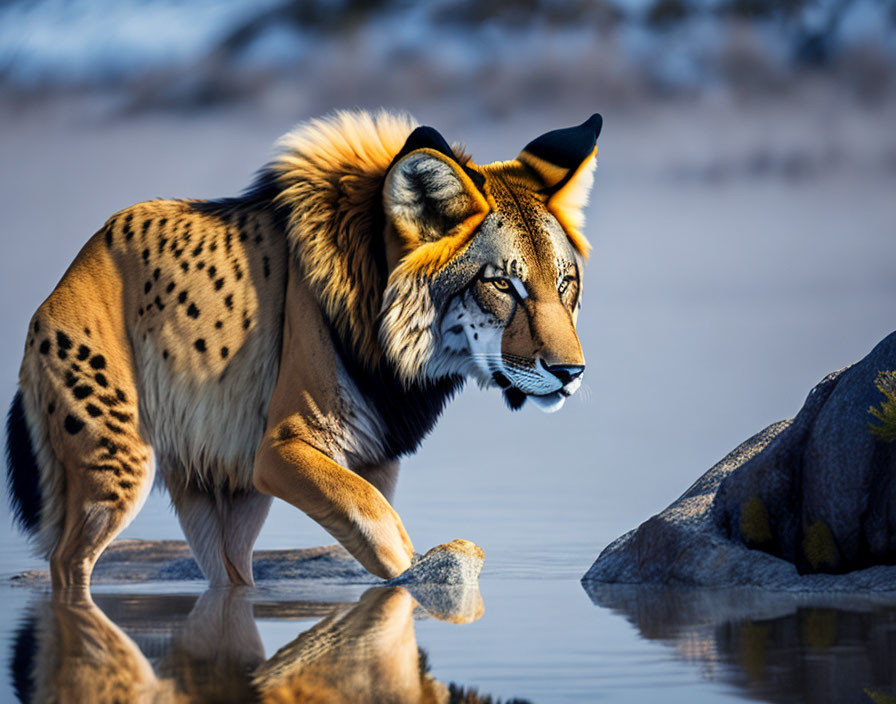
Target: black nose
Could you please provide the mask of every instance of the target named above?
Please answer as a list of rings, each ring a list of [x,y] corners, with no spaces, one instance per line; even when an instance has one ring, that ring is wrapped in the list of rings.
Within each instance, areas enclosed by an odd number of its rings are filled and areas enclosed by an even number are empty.
[[[565,386],[575,379],[582,375],[585,369],[585,365],[571,364],[556,364],[554,365],[545,365],[545,368],[559,379],[564,386]]]

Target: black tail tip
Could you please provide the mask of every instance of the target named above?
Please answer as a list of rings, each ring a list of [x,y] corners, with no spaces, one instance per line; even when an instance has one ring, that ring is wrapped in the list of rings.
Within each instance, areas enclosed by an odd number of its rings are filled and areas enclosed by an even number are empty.
[[[10,504],[15,520],[27,531],[32,532],[38,529],[41,502],[39,480],[39,472],[30,434],[25,416],[22,392],[18,390],[8,411],[7,422],[6,454],[7,462],[7,482]]]

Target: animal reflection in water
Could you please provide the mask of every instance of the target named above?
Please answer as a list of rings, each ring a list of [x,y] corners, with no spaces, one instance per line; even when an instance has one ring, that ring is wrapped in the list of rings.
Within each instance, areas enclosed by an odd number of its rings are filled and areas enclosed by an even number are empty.
[[[97,703],[150,702],[154,704],[214,702],[309,703],[472,703],[493,701],[452,684],[447,686],[431,677],[424,652],[417,647],[413,616],[418,601],[403,587],[377,587],[367,590],[357,603],[342,605],[310,604],[312,612],[329,607],[328,616],[267,659],[253,618],[253,606],[242,589],[213,589],[201,596],[181,627],[176,629],[170,645],[152,665],[140,649],[84,592],[43,602],[19,632],[11,666],[16,692],[22,702]],[[481,609],[466,617],[454,617],[455,621],[478,619]]]

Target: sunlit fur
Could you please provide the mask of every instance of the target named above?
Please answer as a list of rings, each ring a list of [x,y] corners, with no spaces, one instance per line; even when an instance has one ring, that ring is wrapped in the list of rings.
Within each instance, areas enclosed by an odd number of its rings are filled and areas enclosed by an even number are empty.
[[[401,114],[345,112],[304,124],[281,140],[277,154],[243,196],[213,201],[161,200],[142,202],[116,213],[89,241],[29,323],[17,397],[9,417],[9,480],[18,517],[34,536],[38,551],[49,558],[54,587],[87,584],[97,557],[136,514],[156,478],[168,489],[190,546],[212,583],[251,583],[251,547],[265,518],[270,494],[289,502],[319,522],[374,574],[390,578],[409,566],[414,546],[386,496],[394,489],[398,458],[415,451],[465,377],[500,388],[512,409],[530,400],[544,410],[556,410],[580,385],[584,359],[575,328],[588,245],[581,233],[583,207],[590,186],[600,118],[540,137],[515,160],[480,166],[434,131]]]

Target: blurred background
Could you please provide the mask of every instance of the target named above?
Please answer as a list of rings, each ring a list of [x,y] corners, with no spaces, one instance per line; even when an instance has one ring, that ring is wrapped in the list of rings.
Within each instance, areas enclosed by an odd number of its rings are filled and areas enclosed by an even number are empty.
[[[650,701],[662,686],[664,701],[695,701],[708,677],[671,666],[617,618],[592,605],[576,583],[603,546],[666,506],[729,450],[768,424],[795,414],[812,386],[828,373],[860,358],[895,328],[896,272],[896,6],[891,0],[443,0],[431,2],[331,0],[0,0],[0,402],[12,399],[29,318],[87,239],[118,209],[154,197],[216,197],[237,194],[269,156],[275,140],[299,121],[341,108],[395,107],[467,145],[477,163],[513,158],[527,142],[546,131],[579,123],[597,110],[605,119],[586,230],[595,248],[586,271],[580,332],[588,364],[585,388],[557,414],[509,413],[497,392],[466,389],[416,455],[405,460],[395,502],[419,551],[460,536],[478,542],[487,552],[482,584],[487,617],[467,630],[431,632],[425,642],[439,677],[478,683],[486,692],[541,701],[589,701],[608,687],[615,701]],[[297,510],[277,501],[257,546],[300,547],[333,541]],[[182,538],[163,494],[155,491],[125,537]],[[43,564],[28,556],[25,541],[0,512],[0,577]],[[295,628],[262,628],[270,654]],[[6,588],[4,615],[22,608],[25,598]]]

